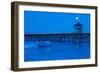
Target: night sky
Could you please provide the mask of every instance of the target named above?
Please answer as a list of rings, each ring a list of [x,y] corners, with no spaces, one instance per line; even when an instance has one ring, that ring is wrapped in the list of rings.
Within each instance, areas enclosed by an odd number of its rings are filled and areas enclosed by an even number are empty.
[[[80,21],[83,26],[84,27],[83,32],[90,32],[90,14],[86,14],[74,13],[68,13],[54,12],[47,12],[33,11],[24,11],[24,33],[68,33],[73,32],[75,31],[74,26],[74,24],[78,21],[76,20]]]

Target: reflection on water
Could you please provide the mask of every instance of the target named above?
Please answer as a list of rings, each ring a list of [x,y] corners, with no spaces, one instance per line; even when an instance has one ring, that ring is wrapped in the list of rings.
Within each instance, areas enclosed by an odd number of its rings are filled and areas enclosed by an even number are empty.
[[[24,61],[37,61],[52,60],[58,60],[71,59],[69,60],[74,59],[85,59],[90,58],[90,42],[80,42],[82,41],[74,42],[56,42],[42,41],[25,41],[24,46],[25,44],[24,49]]]

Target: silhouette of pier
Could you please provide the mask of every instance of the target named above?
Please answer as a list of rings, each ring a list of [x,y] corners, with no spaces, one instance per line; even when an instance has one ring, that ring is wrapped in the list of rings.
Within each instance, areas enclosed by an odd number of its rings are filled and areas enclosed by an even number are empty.
[[[24,34],[24,40],[27,41],[44,41],[57,42],[90,42],[90,33],[61,33],[57,34]]]

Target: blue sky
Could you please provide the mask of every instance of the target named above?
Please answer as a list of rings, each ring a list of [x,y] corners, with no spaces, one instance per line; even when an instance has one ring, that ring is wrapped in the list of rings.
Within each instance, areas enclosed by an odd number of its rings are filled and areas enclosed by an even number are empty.
[[[80,18],[79,19],[79,20],[83,26],[84,27],[83,31],[86,32],[90,32],[90,14],[86,14],[74,13],[68,13],[54,12],[47,12],[33,11],[24,11],[24,33],[59,33],[66,32],[64,33],[70,32],[68,33],[76,31],[74,29],[74,24],[77,22],[76,17]]]

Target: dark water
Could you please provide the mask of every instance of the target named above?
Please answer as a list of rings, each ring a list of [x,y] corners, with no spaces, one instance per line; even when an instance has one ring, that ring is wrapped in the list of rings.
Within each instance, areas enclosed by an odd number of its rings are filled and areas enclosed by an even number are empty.
[[[24,46],[24,60],[25,62],[32,61],[40,61],[55,60],[66,60],[81,59],[85,59],[90,58],[90,43],[88,42],[79,43],[67,42],[51,42],[45,41],[47,42],[40,41],[42,42],[30,41],[25,41]]]

